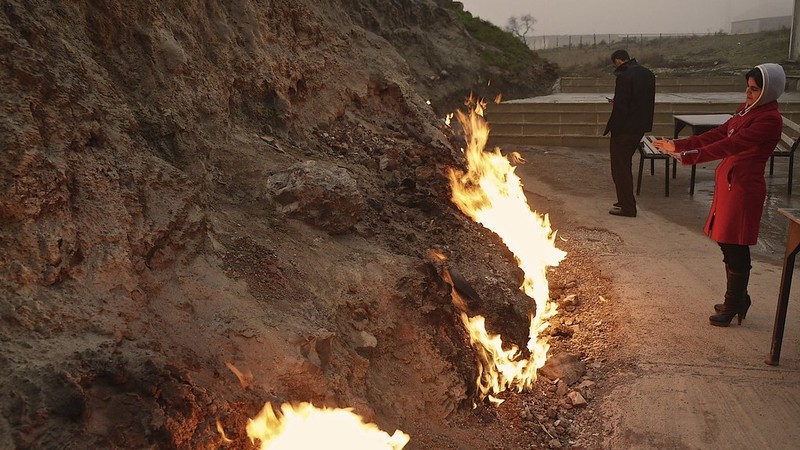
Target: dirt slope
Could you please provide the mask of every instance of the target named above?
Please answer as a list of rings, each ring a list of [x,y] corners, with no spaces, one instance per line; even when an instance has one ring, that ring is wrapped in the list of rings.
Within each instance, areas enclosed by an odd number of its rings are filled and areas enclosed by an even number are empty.
[[[450,204],[445,170],[462,165],[458,137],[442,123],[440,111],[456,108],[470,90],[506,88],[523,96],[545,91],[555,78],[550,68],[534,58],[521,75],[480,65],[480,47],[451,12],[452,2],[296,1],[60,2],[4,1],[0,24],[2,103],[0,169],[0,448],[217,448],[223,443],[214,423],[219,419],[236,448],[249,447],[243,424],[267,402],[312,401],[319,405],[349,407],[390,431],[398,427],[415,437],[411,448],[473,448],[503,431],[503,423],[473,427],[474,359],[450,301],[450,291],[426,256],[429,248],[441,249],[483,298],[474,308],[488,317],[490,326],[520,342],[525,340],[528,308],[518,289],[518,269],[498,238],[467,219]],[[242,388],[226,362],[251,375],[247,389]]]

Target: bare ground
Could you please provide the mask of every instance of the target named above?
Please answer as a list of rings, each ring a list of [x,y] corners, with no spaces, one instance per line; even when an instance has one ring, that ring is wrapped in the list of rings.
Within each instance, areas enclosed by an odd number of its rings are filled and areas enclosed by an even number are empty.
[[[599,241],[610,244],[599,251],[590,251],[589,261],[608,283],[607,307],[616,325],[606,344],[609,360],[607,378],[614,381],[603,386],[595,407],[602,422],[603,438],[589,445],[604,448],[769,448],[782,449],[794,447],[800,416],[797,391],[800,380],[800,311],[794,307],[798,294],[792,294],[779,367],[772,367],[764,363],[770,349],[775,308],[781,273],[782,249],[762,244],[754,248],[754,265],[749,291],[755,302],[742,326],[722,328],[708,326],[707,318],[724,292],[725,281],[719,248],[701,232],[710,199],[707,188],[713,187],[713,167],[699,169],[700,188],[693,198],[679,186],[688,185],[688,170],[683,170],[670,197],[664,197],[660,179],[647,180],[639,201],[639,216],[633,219],[610,216],[606,211],[614,201],[605,149],[532,148],[523,151],[529,162],[520,169],[526,188],[540,195],[552,212],[554,226],[569,235],[572,224],[591,224]],[[770,181],[768,209],[792,205],[792,199],[785,196],[785,174],[777,173]],[[773,211],[767,211],[764,221],[774,221]]]

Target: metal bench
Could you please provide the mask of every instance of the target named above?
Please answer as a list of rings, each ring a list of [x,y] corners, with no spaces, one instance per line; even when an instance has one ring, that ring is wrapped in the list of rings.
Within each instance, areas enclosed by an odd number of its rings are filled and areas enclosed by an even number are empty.
[[[789,159],[788,168],[788,195],[791,195],[792,190],[793,174],[794,153],[800,143],[800,125],[783,116],[783,130],[781,139],[770,157],[769,175],[772,176],[774,171],[774,161],[776,157],[785,157]]]
[[[781,139],[770,157],[769,176],[773,176],[775,158],[788,158],[788,175],[787,190],[789,196],[792,192],[793,176],[794,154],[800,144],[800,125],[783,116],[783,130]],[[657,159],[665,160],[665,196],[669,196],[669,171],[670,157],[660,152],[652,145],[652,141],[663,138],[655,136],[646,136],[641,139],[639,147],[640,159],[636,195],[640,194],[643,169],[645,159],[649,159],[651,163],[650,174],[654,176],[654,164]],[[694,164],[691,168],[690,183],[690,195],[694,193],[694,187],[696,175],[696,168]],[[672,179],[676,176],[677,161],[673,161]]]
[[[665,196],[669,196],[669,183],[670,173],[669,175],[670,161],[672,158],[656,149],[651,143],[655,140],[662,139],[662,137],[645,135],[640,141],[638,149],[640,157],[636,193],[638,196],[640,192],[645,159],[650,160],[650,176],[654,175],[655,171],[655,160],[665,160]],[[673,178],[675,175],[675,171],[673,167]]]

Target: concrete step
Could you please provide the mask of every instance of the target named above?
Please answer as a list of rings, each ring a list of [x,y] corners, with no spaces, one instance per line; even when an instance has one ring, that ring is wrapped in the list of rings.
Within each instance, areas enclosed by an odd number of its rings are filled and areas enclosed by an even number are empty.
[[[689,93],[712,92],[744,92],[745,83],[742,76],[686,77],[656,76],[656,91],[662,93]],[[615,84],[615,78],[612,74],[605,77],[561,77],[560,84],[562,93],[613,93]]]
[[[533,136],[561,136],[559,135],[574,136],[601,137],[605,129],[606,121],[599,123],[571,123],[559,124],[555,123],[547,124],[511,124],[507,123],[495,124],[490,123],[491,129],[490,136],[507,138],[514,137]],[[671,119],[669,122],[655,122],[651,134],[671,137],[674,133],[674,123]],[[686,134],[682,132],[682,136]]]
[[[551,108],[520,110],[507,112],[504,108],[499,108],[497,104],[492,110],[486,113],[486,117],[493,126],[504,124],[594,124],[605,124],[611,113],[610,109],[595,111],[558,111]],[[705,114],[735,111],[737,105],[726,105],[722,107],[704,106],[695,108],[669,106],[657,107],[654,116],[654,123],[673,123],[673,115],[686,114]],[[781,111],[786,115],[791,116],[793,111]]]
[[[608,146],[608,137],[602,137],[612,106],[599,94],[557,94],[548,96],[518,100],[490,105],[485,114],[490,126],[490,145],[510,144],[591,147]],[[657,94],[652,134],[663,136],[672,136],[674,132],[674,114],[692,114],[732,113],[741,105],[742,93],[738,92],[711,94],[699,94],[684,96],[677,94]],[[784,116],[796,122],[800,121],[800,93],[790,92],[781,97],[780,110]],[[688,135],[688,130],[680,135]]]
[[[488,146],[499,145],[505,146],[514,145],[529,145],[570,147],[581,148],[595,148],[608,146],[608,138],[582,135],[540,135],[536,136],[505,136],[501,139],[490,137]]]

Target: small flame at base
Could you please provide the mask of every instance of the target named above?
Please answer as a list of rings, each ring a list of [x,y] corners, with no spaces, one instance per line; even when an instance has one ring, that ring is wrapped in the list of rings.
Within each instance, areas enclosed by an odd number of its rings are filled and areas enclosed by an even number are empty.
[[[410,437],[398,429],[390,436],[373,424],[364,423],[361,417],[353,413],[351,409],[319,409],[308,403],[300,403],[296,407],[286,403],[281,406],[281,417],[277,416],[270,403],[267,403],[257,417],[249,420],[246,430],[252,442],[257,439],[261,442],[260,450],[285,450],[335,448],[345,448],[353,450],[400,450],[409,442]]]

